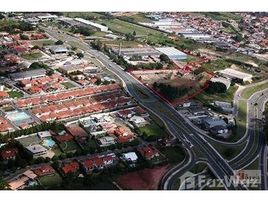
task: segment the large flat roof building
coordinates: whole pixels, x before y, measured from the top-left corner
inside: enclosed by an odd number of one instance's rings
[[[252,79],[253,75],[246,73],[235,70],[231,68],[226,68],[226,69],[218,71],[219,74],[225,77],[232,79],[238,79],[244,82],[249,81],[247,82],[252,82]]]
[[[34,69],[36,70],[31,70],[23,72],[13,73],[9,75],[11,79],[16,81],[28,79],[37,78],[41,77],[46,76],[46,70],[44,69]]]
[[[172,60],[180,60],[187,59],[187,54],[184,53],[180,51],[173,47],[159,47],[161,48],[156,48],[157,50],[166,55]]]
[[[97,29],[103,32],[108,32],[108,27],[100,24],[96,23],[80,18],[75,18],[75,20],[83,24],[88,25]]]

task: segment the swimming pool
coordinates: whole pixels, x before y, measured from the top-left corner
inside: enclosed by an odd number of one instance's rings
[[[46,148],[51,148],[55,145],[55,141],[50,138],[46,139],[44,139],[43,142],[43,146],[48,147]]]
[[[24,112],[16,111],[12,111],[14,112],[8,112],[7,114],[7,118],[11,121],[15,122],[16,121],[21,121],[26,120],[31,118],[29,115]]]

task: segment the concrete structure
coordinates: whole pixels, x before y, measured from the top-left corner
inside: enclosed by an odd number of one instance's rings
[[[47,151],[48,150],[44,147],[38,144],[34,145],[32,145],[25,148],[32,154],[33,158],[36,158],[41,157],[45,155],[46,155]]]
[[[151,47],[141,47],[139,48],[123,48],[117,49],[119,48],[113,48],[113,51],[120,54],[120,55],[128,57],[137,56],[142,56],[140,57],[149,56],[160,56],[161,54],[160,52]]]
[[[180,51],[173,47],[159,47],[161,48],[156,48],[157,50],[166,55],[172,60],[182,60],[187,59],[187,54],[184,53]]]
[[[234,110],[234,108],[231,103],[219,101],[215,101],[213,105],[221,112],[225,114],[232,114]]]
[[[231,68],[226,68],[226,69],[218,71],[218,72],[220,75],[233,80],[239,80],[243,82],[252,82],[252,79],[253,75],[246,73],[235,70]]]
[[[75,20],[83,24],[90,26],[99,30],[100,31],[104,32],[108,32],[108,28],[107,26],[103,26],[103,25],[92,22],[81,18],[75,18]]]
[[[85,66],[77,65],[63,65],[65,66],[61,66],[60,65],[59,70],[62,72],[66,74],[68,74],[79,71],[82,72],[86,71],[92,73],[97,73],[98,69],[98,67],[90,65]]]
[[[202,120],[204,121],[203,122],[206,128],[209,129],[210,129],[216,126],[221,126],[226,127],[227,125],[224,120],[220,119],[206,118]]]

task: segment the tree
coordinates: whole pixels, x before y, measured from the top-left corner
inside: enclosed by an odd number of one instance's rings
[[[23,21],[21,21],[19,25],[19,29],[23,31],[33,31],[34,29],[34,28],[30,23]]]
[[[79,53],[76,54],[78,57],[80,59],[84,57],[84,54],[79,52]]]
[[[224,93],[228,90],[227,89],[226,85],[220,82],[213,82],[209,81],[209,85],[207,89],[205,91],[210,94],[220,93]]]
[[[0,190],[8,189],[9,187],[8,183],[2,178],[4,177],[0,177]]]
[[[161,54],[159,58],[160,58],[161,62],[169,63],[170,62],[170,58],[165,54]]]
[[[51,68],[51,70],[48,70],[46,73],[47,76],[50,76],[54,74],[54,72]]]
[[[24,34],[20,34],[20,39],[23,40],[29,40],[29,37],[28,36]]]
[[[59,40],[55,42],[55,45],[63,45],[64,42],[60,40]]]

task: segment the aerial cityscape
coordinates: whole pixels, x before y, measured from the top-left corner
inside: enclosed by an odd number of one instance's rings
[[[262,12],[1,12],[0,17],[0,190],[268,190],[267,148],[268,132],[268,13]]]

